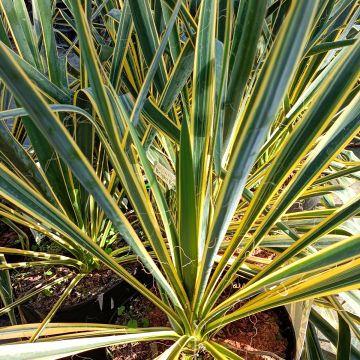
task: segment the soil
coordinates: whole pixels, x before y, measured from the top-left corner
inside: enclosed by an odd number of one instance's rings
[[[271,251],[265,249],[259,248],[255,248],[251,254],[251,256],[259,258],[266,259],[270,261],[274,259],[277,255],[277,254]],[[259,262],[254,259],[248,259],[247,261],[250,263],[252,263],[260,267],[265,267],[266,265],[266,264]]]
[[[21,248],[21,243],[20,243],[18,234],[8,226],[4,223],[0,223],[0,246],[2,247]]]
[[[247,360],[271,360],[290,359],[289,355],[287,355],[288,341],[286,337],[289,325],[281,314],[278,309],[272,309],[237,321],[228,325],[213,336],[213,340],[230,348],[239,355],[243,357]],[[141,296],[129,300],[128,304],[119,308],[120,315],[117,315],[116,324],[138,327],[169,327],[170,324],[166,316],[148,300]],[[109,357],[114,360],[151,360],[157,357],[169,347],[172,343],[171,341],[163,341],[159,342],[149,342],[135,343],[110,347],[108,350]],[[208,360],[213,358],[208,354],[199,354],[199,359]]]
[[[277,310],[269,310],[239,320],[226,326],[214,336],[214,340],[228,347],[239,355],[248,360],[259,360],[272,359],[277,360],[287,358],[286,353],[288,342],[282,329],[283,322]]]
[[[47,290],[42,292],[28,301],[26,305],[35,311],[41,318],[45,317],[48,312],[56,302],[72,279],[76,274],[75,270],[62,266],[56,267],[41,267],[27,269],[12,274],[12,278],[15,297],[19,298],[33,291],[42,285],[47,284],[62,277],[70,275],[70,279],[66,280],[52,287],[51,290]],[[60,309],[64,310],[72,306],[97,297],[98,295],[107,291],[122,280],[110,270],[94,270],[82,279],[65,300]],[[127,270],[132,273],[136,270],[137,264],[132,264],[127,266]]]
[[[15,298],[20,298],[30,293],[43,285],[48,284],[56,280],[65,277],[69,278],[40,293],[24,304],[31,309],[42,319],[54,305],[63,292],[77,273],[74,268],[63,266],[46,266],[44,267],[37,267],[15,270],[12,271],[11,276]],[[94,270],[83,278],[76,286],[65,300],[60,309],[65,311],[73,306],[94,299],[96,299],[98,295],[106,292],[122,281],[113,271],[101,266],[99,270]],[[39,251],[68,256],[72,255],[46,237],[44,237],[36,246],[35,251]],[[135,262],[122,265],[130,273],[135,275],[140,264]],[[121,239],[116,239],[110,246],[111,250],[124,247],[126,243]]]
[[[6,224],[0,221],[0,247],[12,248],[17,249],[22,249],[24,245],[27,248],[29,245],[25,239],[23,239],[23,244],[21,241],[18,233]],[[5,259],[9,262],[19,262],[23,261],[24,257],[20,254],[5,254]],[[27,237],[30,244],[33,240],[33,237],[29,229],[20,225],[16,225]]]
[[[119,325],[124,325],[132,327],[170,327],[170,324],[166,315],[162,312],[148,300],[142,296],[138,296],[131,299],[126,306],[119,307],[117,312],[121,314],[117,316],[115,323]],[[155,359],[160,354],[164,352],[172,343],[172,341],[154,341],[152,342],[142,342],[113,346],[108,349],[109,350],[110,358],[114,360],[132,360]]]

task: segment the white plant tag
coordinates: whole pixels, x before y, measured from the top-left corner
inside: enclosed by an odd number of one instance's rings
[[[104,294],[102,293],[98,295],[97,299],[99,304],[100,310],[101,312],[103,309],[103,298]]]
[[[176,177],[174,173],[158,162],[154,162],[154,171],[157,176],[167,185],[169,189],[173,189],[175,187],[176,183]]]

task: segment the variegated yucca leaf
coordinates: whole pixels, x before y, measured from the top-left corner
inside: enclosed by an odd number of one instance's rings
[[[242,359],[235,351],[214,340],[214,332],[236,320],[283,304],[300,312],[304,303],[310,310],[301,316],[301,337],[296,357],[325,359],[318,330],[337,348],[336,359],[359,359],[360,355],[352,338],[359,340],[360,237],[359,159],[344,148],[359,141],[360,109],[359,80],[360,65],[359,4],[353,0],[283,1],[263,0],[104,0],[31,1],[30,14],[24,0],[1,0],[0,7],[0,217],[43,234],[66,250],[66,255],[30,250],[24,241],[22,249],[0,248],[1,296],[4,305],[0,314],[8,314],[14,326],[1,328],[1,337],[0,359],[55,359],[100,347],[139,341],[170,340],[174,342],[158,359],[194,358],[200,349],[217,359]],[[95,268],[108,267],[168,315],[172,328],[134,329],[109,325],[51,323],[51,319],[80,280]],[[14,269],[46,266],[72,266],[75,275],[69,276],[68,285],[41,324],[15,325],[16,307],[62,279],[58,279],[18,299],[12,298],[9,274]],[[152,275],[161,295],[155,295],[120,264],[137,260]],[[237,278],[243,285],[226,298],[222,296]],[[3,253],[25,256],[25,262],[10,262]],[[272,258],[258,257],[259,249],[272,252]],[[117,238],[122,245],[109,249]],[[337,323],[327,321],[330,313]],[[9,342],[22,338],[16,345]]]

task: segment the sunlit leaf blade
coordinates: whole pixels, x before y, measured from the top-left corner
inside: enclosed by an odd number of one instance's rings
[[[262,311],[270,308],[287,304],[293,302],[305,300],[317,296],[331,295],[338,292],[356,289],[360,284],[359,279],[354,275],[360,270],[360,260],[356,260],[331,269],[311,277],[305,282],[300,282],[300,277],[296,283],[293,279],[280,285],[280,289],[277,288],[269,290],[266,295],[262,294],[255,297],[240,309],[228,315],[221,317],[221,320],[215,320],[209,324],[206,331],[209,332],[213,331],[219,327],[243,317],[248,316],[260,310]]]
[[[183,349],[186,345],[191,339],[187,336],[182,336],[162,354],[158,357],[157,356],[156,360],[168,360],[166,359],[173,360],[178,359]]]
[[[213,355],[227,356],[226,357],[226,359],[235,360],[243,360],[243,358],[233,352],[224,346],[219,344],[214,341],[210,341],[205,343],[205,347],[209,350],[210,350]]]
[[[126,58],[126,53],[130,38],[132,26],[133,26],[130,8],[130,2],[132,1],[127,0],[122,10],[116,40],[110,74],[110,80],[115,89],[118,89],[120,85],[122,69]]]
[[[1,155],[7,160],[29,180],[51,203],[58,205],[51,190],[44,176],[28,154],[20,144],[16,140],[7,127],[4,122],[0,121],[0,146]],[[4,114],[4,112],[0,112],[0,120]],[[19,112],[12,111],[13,114],[19,115]]]
[[[20,358],[24,360],[46,360],[59,359],[65,356],[69,356],[77,354],[81,352],[102,347],[120,344],[124,344],[136,341],[167,340],[175,339],[178,337],[174,331],[163,330],[165,331],[141,332],[137,334],[120,335],[79,339],[66,340],[53,342],[50,341],[24,344],[10,345],[2,345],[1,350],[0,359],[17,360]]]
[[[199,19],[199,24],[196,41],[194,69],[194,75],[193,102],[191,112],[190,132],[193,156],[193,161],[196,199],[197,203],[197,211],[200,216],[204,200],[205,193],[207,192],[207,182],[209,155],[208,153],[214,117],[215,87],[215,36],[217,1],[206,0],[201,3]],[[204,220],[199,217],[200,223]]]
[[[2,327],[0,336],[1,344],[12,345],[13,358],[56,358],[111,344],[107,340],[136,342],[160,338],[174,342],[154,358],[192,359],[198,356],[241,360],[237,350],[213,334],[237,320],[288,304],[297,332],[297,359],[359,359],[359,327],[360,217],[358,187],[360,168],[358,155],[359,129],[359,4],[356,0],[294,1],[203,0],[71,0],[53,1],[4,0],[0,2],[0,122],[0,219],[18,234],[20,248],[0,247],[2,275],[53,267],[68,267],[71,273],[60,278],[56,276],[18,298],[3,298],[11,287],[8,276],[2,276],[2,316],[11,315],[16,308],[62,282],[67,282],[40,324]],[[104,267],[115,273],[168,316],[170,328],[131,328],[104,324],[51,324],[51,320],[81,277]],[[157,291],[151,290],[121,265],[137,263],[152,277]],[[336,348],[337,354],[321,349],[323,336]],[[41,251],[36,251],[26,229],[30,228]],[[31,345],[29,353],[17,345]]]
[[[350,218],[360,211],[360,196],[357,196],[351,201],[340,208],[330,216],[298,240],[298,241],[288,248],[271,264],[258,276],[261,277],[266,275],[270,273],[277,267],[296,255],[297,254],[315,241],[342,223],[347,219]],[[254,279],[255,282],[258,279]]]
[[[36,43],[35,38],[31,24],[30,18],[23,0],[3,0],[0,4],[5,16],[17,48],[22,57],[29,63],[34,66],[39,70],[42,70],[39,53],[36,48]]]
[[[71,103],[71,96],[69,91],[64,89],[57,86],[53,83],[44,75],[37,69],[33,66],[27,62],[17,54],[10,49],[8,49],[18,64],[39,89],[47,98],[53,99],[61,103]]]
[[[134,1],[129,1],[135,29],[136,29],[139,40],[147,65],[150,66],[156,51],[159,46],[159,38],[151,12],[150,6],[148,1],[144,0],[132,0]],[[161,59],[159,68],[155,76],[154,81],[157,89],[160,93],[162,91],[166,83],[167,77],[164,64]]]
[[[180,130],[167,115],[160,110],[149,98],[144,105],[143,113],[147,120],[159,130],[163,132],[165,135],[178,144],[180,141]]]
[[[185,85],[193,70],[194,58],[194,49],[192,44],[189,39],[186,44],[183,48],[181,53],[169,77],[169,81],[167,83],[165,87],[160,101],[160,105],[162,109],[166,112],[168,112],[179,94]]]
[[[196,239],[196,235],[198,232],[198,225],[195,198],[195,181],[193,171],[192,149],[190,139],[190,135],[187,121],[183,121],[181,132],[181,140],[180,144],[181,148],[179,162],[179,185],[179,217],[178,221],[179,225],[179,252],[181,263],[181,267],[182,277],[189,295],[193,293],[194,283],[197,275],[198,255],[198,245]]]
[[[94,242],[83,232],[71,222],[62,214],[41,198],[24,183],[20,181],[15,177],[5,168],[0,163],[0,174],[1,178],[0,191],[2,196],[12,200],[21,208],[36,217],[39,221],[43,222],[66,236],[73,241],[68,246],[69,251],[77,251],[71,245],[82,247],[98,258],[117,274],[128,282],[140,292],[154,300],[158,298],[148,290],[136,279],[130,274]],[[161,303],[159,305],[166,312],[170,311],[169,315],[174,317],[174,313],[165,305]],[[29,255],[29,254],[22,252],[24,254]],[[47,255],[45,258],[49,258]]]
[[[255,247],[258,242],[269,230],[279,217],[292,203],[304,188],[304,184],[309,184],[312,179],[323,170],[328,163],[356,133],[359,121],[359,104],[358,97],[355,97],[352,103],[342,114],[337,123],[318,145],[302,170],[297,174],[296,179],[286,192],[283,192],[262,223],[258,228],[252,239],[246,243],[230,270],[222,280],[221,288],[224,289],[235,272],[237,267],[243,260],[249,250]],[[331,111],[325,98],[321,98],[318,102],[314,104],[313,113],[308,114],[309,121],[314,121],[315,125],[310,126],[305,119],[298,127],[299,134],[295,131],[286,143],[286,151],[281,153],[268,171],[262,185],[253,198],[245,217],[237,230],[233,241],[227,250],[219,267],[224,264],[240,242],[256,217],[260,215],[266,205],[265,199],[270,199],[273,194],[285,178],[280,179],[281,176],[289,175],[286,171],[285,163],[290,165],[289,161],[282,156],[293,158],[295,154],[305,147],[307,142],[303,138],[311,139],[301,132],[307,132],[311,128],[312,137],[315,126],[321,127],[318,110],[324,116],[323,121],[330,121],[331,117],[327,118],[321,107],[326,107],[328,111]],[[353,65],[339,63],[341,71],[336,72],[336,78],[344,87],[344,93],[349,90],[355,79],[357,71],[354,70],[353,77],[345,76],[353,67],[359,68],[358,54],[349,51],[347,59]],[[330,98],[334,95],[340,96],[340,84],[334,83],[334,87],[324,88]],[[356,49],[360,51],[360,45]],[[344,142],[339,144],[339,140]],[[301,157],[299,153],[299,161]]]
[[[111,92],[108,92],[103,83],[98,61],[93,44],[90,37],[89,30],[86,24],[83,13],[79,4],[72,4],[79,30],[80,41],[83,45],[83,49],[88,51],[92,56],[87,56],[86,67],[87,65],[90,81],[93,86],[94,96],[95,100],[99,107],[99,112],[102,119],[114,152],[117,158],[114,165],[140,217],[140,219],[149,238],[154,243],[153,247],[158,255],[161,265],[169,269],[168,274],[173,281],[174,277],[172,271],[170,270],[172,266],[170,257],[165,248],[165,244],[159,229],[156,225],[154,214],[151,212],[149,204],[138,179],[121,143],[120,135],[116,121],[116,116],[115,112],[120,110],[115,107],[120,106],[119,99],[114,99],[114,106],[111,106]],[[141,110],[139,106],[135,112],[138,117]],[[145,90],[143,97],[148,93]]]
[[[52,83],[61,86],[61,81],[59,68],[61,64],[59,60],[52,23],[52,9],[51,2],[35,0],[33,3],[34,8],[33,9],[37,13],[42,31],[42,36],[44,43],[46,55],[48,75]]]
[[[144,263],[151,268],[155,277],[166,287],[169,285],[153,261],[147,254],[142,244],[124,216],[98,179],[91,167],[58,119],[53,115],[47,105],[32,87],[21,71],[21,69],[14,64],[7,50],[0,44],[1,51],[0,54],[1,61],[0,70],[2,77],[16,94],[18,99],[31,116],[32,120],[42,131],[49,139],[53,139],[53,143],[56,149],[63,158],[78,177],[79,180],[86,189],[93,194],[105,211],[113,221],[114,226],[118,227],[119,231],[123,234],[124,238],[131,243],[135,241],[132,245],[140,251],[138,253]],[[15,76],[20,80],[16,83],[11,81]],[[173,294],[173,299],[175,303],[178,301],[175,295]],[[170,289],[170,293],[174,293]]]
[[[136,124],[139,118],[142,109],[144,105],[147,92],[154,77],[166,45],[177,17],[181,4],[181,0],[178,0],[170,19],[163,37],[153,59],[143,85],[139,93],[137,100],[134,105],[129,120],[126,116],[126,121],[133,141],[137,150],[145,173],[148,179],[151,183],[156,202],[163,220],[171,254],[176,267],[179,264],[178,255],[176,249],[178,245],[174,223],[170,213],[162,191],[161,190],[146,154],[140,141],[137,133],[133,124]],[[173,282],[174,285],[179,291],[181,298],[186,299],[186,296],[184,292],[179,278],[171,265],[171,259],[165,259],[169,262],[168,267],[168,274]],[[174,270],[174,274],[170,273]]]
[[[253,67],[258,46],[259,37],[260,37],[264,20],[267,1],[263,0],[254,2],[250,0],[240,3],[234,27],[234,34],[233,45],[231,49],[231,57],[235,59],[230,69],[229,81],[225,103],[224,134],[225,148],[230,140],[232,132],[234,128],[235,121],[250,73]]]
[[[301,54],[301,50],[304,45],[304,39],[309,29],[312,15],[316,7],[316,3],[297,2],[293,4],[290,12],[272,49],[264,66],[244,115],[244,119],[239,130],[239,134],[230,161],[225,178],[216,201],[214,213],[214,220],[211,226],[207,240],[207,250],[203,258],[202,264],[204,271],[201,271],[200,291],[204,291],[205,284],[210,274],[214,257],[218,250],[232,216],[239,201],[245,185],[248,172],[254,161],[264,141],[270,126],[284,96],[289,80],[294,72],[297,61]],[[217,279],[223,265],[221,264],[218,271],[213,275],[213,279]],[[207,289],[211,289],[215,282],[212,282]],[[224,258],[225,263],[229,258]]]

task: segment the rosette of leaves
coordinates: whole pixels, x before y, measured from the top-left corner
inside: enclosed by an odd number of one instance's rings
[[[61,8],[54,2],[33,1],[33,24],[29,19],[22,0],[2,0],[1,7],[0,75],[2,80],[2,116],[10,111],[18,117],[11,131],[17,163],[5,155],[0,167],[0,195],[21,212],[85,251],[131,284],[170,317],[171,328],[131,328],[107,325],[30,324],[2,330],[3,339],[29,337],[32,341],[2,346],[0,358],[34,359],[57,358],[94,348],[130,342],[166,339],[175,342],[159,359],[195,358],[200,351],[208,351],[215,359],[241,359],[237,353],[212,339],[218,329],[239,319],[273,307],[298,303],[310,303],[313,308],[301,322],[305,333],[304,358],[325,357],[319,343],[317,328],[336,346],[338,359],[359,358],[360,353],[351,343],[351,334],[359,338],[359,317],[339,300],[337,293],[355,309],[359,307],[360,259],[358,214],[360,202],[359,194],[343,195],[359,176],[359,161],[343,150],[357,135],[359,128],[359,94],[360,44],[358,38],[359,4],[355,1],[252,1],[210,0],[194,1],[154,0],[96,1],[64,0]],[[154,278],[162,296],[156,296],[133,277],[79,226],[76,193],[103,213]],[[126,194],[144,234],[143,240],[119,205],[118,188]],[[106,166],[119,183],[114,195],[98,170],[100,152],[106,159]],[[315,306],[334,310],[338,315],[338,329],[321,315]],[[226,299],[224,292],[239,276],[245,284]],[[60,21],[77,34],[73,42],[55,26]],[[258,258],[254,249],[271,250],[276,256],[272,259]],[[60,36],[65,45],[65,57],[59,57],[56,40]],[[303,202],[318,198],[309,210],[303,211]],[[24,139],[29,139],[34,153],[24,150]],[[234,311],[233,304],[248,300]],[[16,100],[17,108],[12,110],[11,98]],[[39,163],[38,172],[34,167],[34,158]],[[64,191],[58,185],[59,172]],[[89,144],[97,149],[95,158]],[[49,176],[49,164],[55,173]]]

